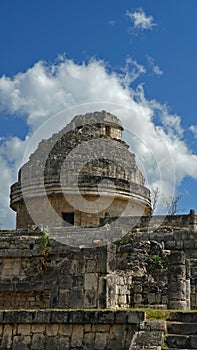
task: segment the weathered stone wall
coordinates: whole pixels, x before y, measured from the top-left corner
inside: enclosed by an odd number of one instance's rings
[[[177,222],[174,217],[167,217],[161,226],[155,226],[155,222],[159,221],[157,217],[151,219],[153,227],[149,226],[145,229],[145,223],[148,219],[144,219],[144,228],[138,228],[131,230],[129,234],[121,238],[118,243],[116,255],[116,268],[112,275],[108,275],[108,279],[112,281],[112,286],[109,298],[112,306],[123,307],[133,307],[150,306],[173,309],[197,309],[196,296],[196,263],[197,259],[196,252],[197,240],[196,219],[191,211],[190,215],[186,215],[177,217]]]
[[[79,349],[88,350],[92,349],[99,350],[129,350],[134,335],[139,332],[143,324],[145,315],[143,311],[111,311],[65,310],[43,310],[39,311],[8,311],[0,312],[0,348],[6,350],[10,349],[15,350],[70,350]],[[158,334],[157,346],[161,341],[160,332]],[[151,336],[149,340],[151,343]]]
[[[67,213],[74,213],[74,226],[99,226],[101,221],[105,216],[106,211],[105,207],[106,197],[102,200],[98,201],[97,213],[89,213],[88,208],[86,209],[84,205],[84,212],[75,209],[69,202],[69,197],[67,201],[67,196],[62,194],[52,194],[53,190],[48,196],[42,198],[42,200],[38,197],[26,199],[26,201],[19,203],[17,211],[17,229],[22,229],[34,224],[34,217],[36,222],[43,226],[62,227],[65,225],[62,214],[66,212]],[[115,198],[110,202],[112,202],[107,209],[107,212],[110,217],[116,217],[124,213],[125,216],[127,213],[138,214],[141,212],[142,215],[144,212],[144,205],[141,206],[133,201],[124,200],[119,198]],[[89,206],[90,200],[93,204],[94,201],[100,199],[98,195],[84,196]],[[76,204],[78,199],[73,193],[72,199]],[[30,217],[29,211],[32,215]],[[28,208],[27,211],[26,204]]]
[[[0,292],[3,298],[0,306],[4,309],[12,308],[13,303],[12,299],[16,294],[14,308],[16,309],[21,308],[42,308],[46,307],[73,308],[79,307],[98,308],[104,308],[106,305],[106,282],[105,277],[109,270],[110,256],[110,247],[106,246],[93,249],[86,249],[72,248],[61,244],[51,239],[48,243],[48,238],[39,232],[15,231],[8,233],[2,233],[0,240]]]
[[[14,308],[37,308],[48,307],[55,308],[101,308],[110,307],[121,308],[149,306],[174,309],[197,309],[197,274],[196,267],[197,257],[196,253],[197,239],[196,224],[191,225],[191,216],[179,217],[179,221],[189,222],[188,227],[161,226],[154,229],[137,228],[129,230],[127,226],[128,235],[124,235],[125,228],[113,227],[113,222],[97,230],[93,229],[64,230],[52,232],[49,238],[39,231],[25,231],[0,232],[0,307],[11,309],[15,299]],[[70,240],[81,248],[75,248],[64,244]],[[116,242],[104,245],[108,239],[112,240],[116,236]],[[89,244],[91,248],[85,248],[84,244]]]
[[[4,350],[71,350],[79,349],[82,350],[88,350],[92,349],[99,350],[143,350],[180,349],[196,349],[197,345],[196,327],[197,327],[197,312],[171,312],[166,320],[151,321],[146,319],[146,315],[143,311],[103,310],[37,310],[22,310],[20,311],[0,311],[0,348]]]
[[[80,115],[69,125],[58,133],[40,143],[36,151],[31,155],[29,160],[19,171],[18,182],[11,187],[11,208],[17,212],[17,228],[25,228],[32,224],[32,219],[36,225],[48,225],[52,227],[62,226],[62,213],[69,211],[77,212],[72,208],[77,208],[82,216],[80,221],[78,214],[75,221],[76,225],[86,226],[99,224],[105,210],[112,216],[121,216],[126,202],[131,203],[124,215],[142,215],[151,211],[150,192],[144,185],[145,179],[135,163],[135,155],[129,152],[127,144],[121,140],[122,127],[118,120],[109,115],[106,122],[106,112],[101,112],[100,115],[103,122],[99,124],[99,113],[93,113],[85,117],[86,122],[83,126],[83,119]],[[101,184],[103,201],[99,208],[99,202],[94,203],[95,196],[100,197],[98,184]],[[77,205],[82,195],[87,199],[79,209]],[[29,202],[30,209],[30,217],[24,206]],[[88,205],[92,201],[91,209],[94,205],[96,215],[93,214]],[[77,200],[70,206],[71,198]],[[47,195],[51,204],[51,210],[47,199]],[[105,204],[106,200],[109,205]]]

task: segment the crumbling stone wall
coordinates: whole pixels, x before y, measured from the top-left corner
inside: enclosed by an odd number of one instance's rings
[[[129,146],[121,139],[122,127],[120,122],[115,116],[103,111],[88,114],[83,116],[78,116],[65,128],[47,140],[42,140],[38,146],[37,150],[31,155],[29,160],[19,171],[18,181],[11,188],[11,208],[17,212],[17,228],[22,229],[34,224],[39,225],[43,224],[52,227],[63,226],[62,219],[63,213],[74,213],[74,224],[80,226],[99,225],[107,210],[110,216],[120,216],[128,205],[125,215],[142,215],[151,211],[150,192],[144,185],[145,180],[135,161],[135,155],[129,152]],[[96,216],[88,209],[88,202],[100,197],[98,185],[102,184],[102,192],[106,194],[100,198],[104,201],[110,200],[111,205],[107,205],[96,203]],[[76,205],[72,204],[71,197],[79,203],[80,194],[86,198],[86,203],[78,209]],[[30,216],[24,205],[28,205]]]
[[[77,310],[53,310],[27,311],[12,311],[0,312],[0,345],[1,349],[10,350],[64,350],[84,349],[107,350],[129,350],[133,336],[140,330],[145,318],[144,312],[136,311],[99,311]],[[158,332],[158,338],[161,336]]]
[[[0,294],[2,297],[1,307],[7,309],[12,308],[14,299],[14,308],[43,308],[47,307],[70,308],[82,307],[93,308],[102,308],[106,307],[106,282],[105,278],[109,269],[110,259],[110,247],[106,246],[100,247],[93,249],[85,249],[73,248],[60,244],[52,239],[48,242],[41,232],[14,231],[9,233],[3,233],[0,238]]]
[[[107,279],[111,288],[109,288],[108,303],[111,307],[119,307],[123,308],[134,307],[144,307],[155,306],[163,308],[167,308],[167,288],[168,283],[167,268],[167,257],[166,252],[163,252],[162,245],[153,240],[151,241],[135,241],[135,238],[128,237],[123,238],[118,242],[116,260],[116,266],[115,271],[107,276]]]
[[[164,218],[160,217],[152,217],[150,226],[150,218],[144,217],[136,224],[134,229],[129,230],[129,223],[133,225],[133,218],[119,220],[119,225],[124,224],[127,228],[128,234],[120,238],[117,243],[116,256],[116,266],[114,271],[107,276],[110,288],[108,288],[108,304],[112,307],[140,307],[149,306],[173,309],[197,309],[196,295],[196,248],[197,233],[196,216],[194,211],[190,211],[190,215],[170,216]]]
[[[65,245],[66,237],[62,231],[62,244],[58,235],[52,232],[51,237],[47,238],[39,231],[23,231],[1,232],[0,237],[0,292],[1,298],[0,307],[11,309],[15,300],[15,308],[77,308],[101,308],[110,307],[121,308],[150,306],[174,309],[197,309],[197,292],[196,251],[197,243],[195,219],[191,226],[191,215],[181,217],[178,221],[189,222],[188,227],[174,227],[165,225],[155,229],[148,227],[127,229],[128,234],[124,235],[126,229],[118,226],[114,228],[112,223],[104,226],[95,232],[98,239],[94,239],[94,229],[78,231],[71,231],[81,248],[76,248]],[[116,242],[104,244],[108,237],[112,239],[115,232],[120,237]],[[85,248],[83,243],[86,238],[90,244],[91,248]],[[84,232],[88,233],[87,237],[84,236]]]

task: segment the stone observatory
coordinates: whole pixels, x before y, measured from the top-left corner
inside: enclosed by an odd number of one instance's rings
[[[11,207],[16,213],[16,228],[26,228],[32,225],[54,227],[73,226],[90,227],[99,226],[120,216],[139,216],[151,214],[150,192],[144,185],[145,181],[143,176],[136,164],[135,155],[129,151],[129,146],[122,139],[123,128],[120,120],[114,115],[105,111],[99,111],[76,116],[68,125],[48,139],[40,142],[37,149],[30,157],[28,162],[19,170],[18,181],[11,188]]]

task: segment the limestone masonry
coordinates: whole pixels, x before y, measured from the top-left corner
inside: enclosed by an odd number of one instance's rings
[[[47,140],[43,140],[28,162],[20,169],[18,182],[11,187],[11,206],[17,213],[17,230],[0,231],[0,349],[27,350],[74,350],[79,349],[94,350],[126,350],[197,349],[197,312],[190,310],[197,310],[197,216],[192,209],[188,215],[160,216],[151,216],[150,192],[144,185],[144,178],[136,165],[134,155],[128,151],[128,147],[121,139],[122,127],[118,118],[103,111],[75,117],[67,127]],[[170,311],[167,320],[152,321],[147,319],[144,310],[132,310],[133,308],[146,308],[181,311]],[[73,205],[81,199],[92,204],[81,210]],[[110,200],[108,209],[103,209],[103,204]],[[102,195],[105,200],[96,203]],[[97,203],[102,210],[95,211]],[[74,180],[78,168],[77,184]]]
[[[106,216],[110,217],[142,215],[151,211],[149,190],[144,185],[144,179],[135,162],[135,155],[129,152],[127,144],[121,140],[123,128],[119,119],[112,114],[102,111],[75,117],[64,129],[47,140],[43,140],[39,145],[37,150],[31,156],[29,162],[22,167],[19,172],[18,182],[11,187],[11,206],[17,213],[17,228],[23,228],[33,224],[55,227],[60,227],[68,223],[77,226],[86,226],[99,225]]]

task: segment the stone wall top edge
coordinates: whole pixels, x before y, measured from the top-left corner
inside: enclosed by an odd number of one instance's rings
[[[25,324],[30,323],[62,323],[81,324],[79,323],[88,324],[123,324],[127,323],[132,324],[138,324],[145,320],[145,312],[136,310],[119,310],[101,309],[103,310],[83,309],[76,310],[68,309],[43,309],[38,310],[11,310],[13,311],[5,310],[6,311],[0,310],[0,323],[5,324],[16,324],[21,323]]]

